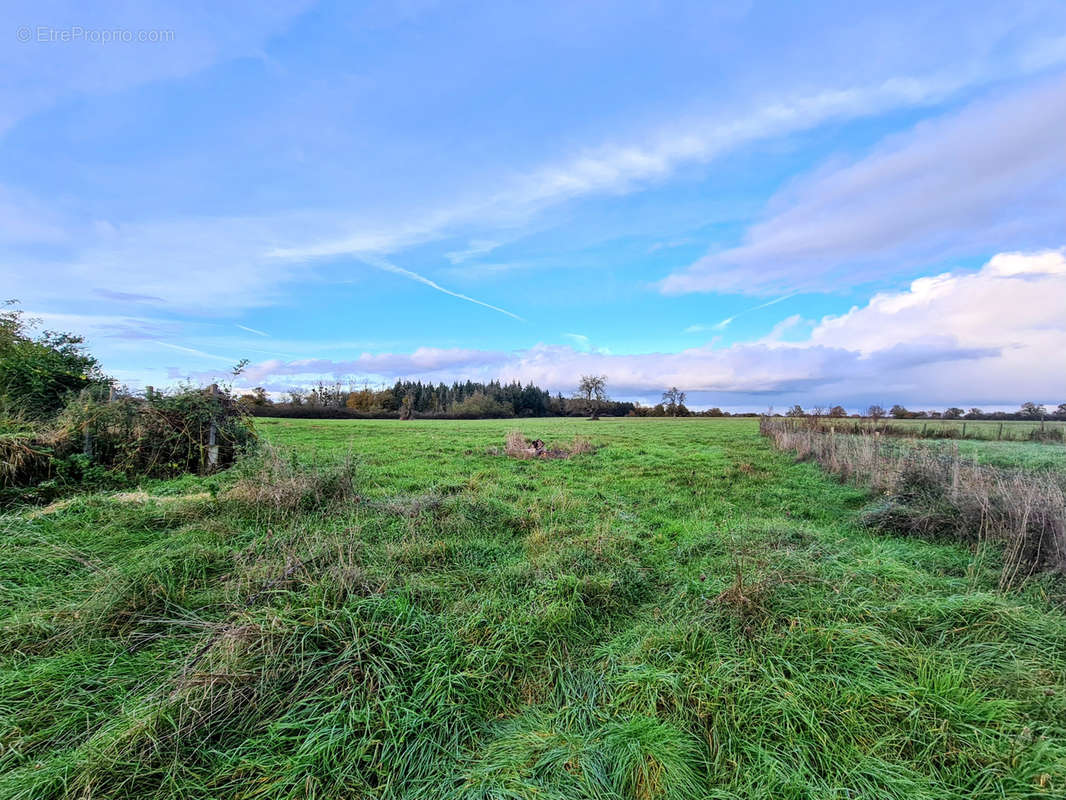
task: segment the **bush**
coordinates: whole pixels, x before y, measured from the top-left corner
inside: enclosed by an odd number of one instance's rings
[[[0,405],[29,419],[45,419],[51,417],[62,408],[69,396],[93,385],[102,385],[106,382],[97,360],[82,349],[83,338],[69,334],[45,331],[35,337],[30,334],[31,325],[17,309],[0,312]]]
[[[205,472],[230,466],[241,451],[249,448],[255,441],[254,429],[243,409],[229,392],[186,388],[174,393],[153,392],[147,398],[127,394],[105,400],[89,390],[70,402],[59,416],[53,436],[55,456],[62,457],[80,452],[87,456],[91,464],[129,475],[169,477],[188,472]],[[215,430],[214,450],[211,443],[212,424]]]
[[[76,485],[111,488],[124,486],[137,477],[171,477],[185,473],[203,473],[231,466],[241,452],[251,449],[257,443],[251,421],[229,393],[188,388],[172,394],[153,393],[148,397],[125,395],[103,399],[95,389],[86,390],[72,399],[54,421],[29,424],[8,418],[0,420],[0,503],[50,501],[62,488]],[[215,445],[210,442],[212,421],[215,426]]]

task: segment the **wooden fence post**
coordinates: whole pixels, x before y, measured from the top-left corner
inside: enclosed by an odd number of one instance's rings
[[[207,460],[209,470],[213,470],[217,467],[219,458],[219,448],[217,444],[217,426],[213,411],[209,431]],[[212,399],[218,395],[218,388],[217,384],[212,384],[209,389]]]

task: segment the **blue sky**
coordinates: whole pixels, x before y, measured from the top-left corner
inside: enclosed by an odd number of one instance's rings
[[[614,397],[651,400],[672,383],[689,390],[694,405],[750,410],[792,404],[1014,405],[1024,400],[1066,402],[1066,22],[1063,2],[731,3],[412,3],[7,4],[0,90],[0,281],[46,326],[84,333],[111,373],[133,386],[211,379],[242,357],[253,363],[238,383],[279,391],[320,377],[375,384],[396,379],[517,378],[568,392],[583,372],[605,372]]]

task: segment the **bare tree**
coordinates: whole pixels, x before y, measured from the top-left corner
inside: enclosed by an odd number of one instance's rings
[[[1031,402],[1024,402],[1021,407],[1020,414],[1023,418],[1032,420],[1045,418],[1047,414],[1046,409],[1044,405]]]
[[[608,378],[604,375],[582,375],[580,381],[579,386],[575,394],[576,398],[584,401],[587,413],[591,419],[595,420],[599,419],[599,412],[603,403],[607,401],[606,384]]]
[[[885,417],[886,413],[885,409],[879,405],[873,404],[867,410],[866,415],[876,422]]]
[[[677,415],[680,407],[683,406],[687,396],[686,393],[680,390],[675,386],[664,392],[662,396],[662,401],[666,406],[669,413],[673,416]]]

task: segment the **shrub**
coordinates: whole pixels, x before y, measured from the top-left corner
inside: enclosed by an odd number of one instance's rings
[[[10,417],[0,419],[0,503],[50,501],[62,488],[75,485],[124,486],[134,477],[170,477],[189,472],[206,472],[231,466],[241,452],[251,449],[257,440],[250,420],[229,392],[188,389],[169,394],[155,392],[146,398],[126,394],[104,398],[99,387],[91,387],[73,398],[53,421],[26,423]],[[210,439],[214,424],[214,445]]]
[[[254,429],[243,408],[229,392],[185,388],[173,393],[153,392],[145,398],[128,394],[106,399],[91,391],[84,392],[63,410],[51,435],[56,456],[65,456],[82,451],[92,463],[128,475],[167,477],[189,472],[206,472],[231,465],[241,451],[250,448],[255,441]],[[211,439],[212,425],[214,429],[214,444]]]
[[[44,419],[52,416],[62,408],[69,395],[96,384],[105,384],[105,379],[96,359],[83,351],[83,338],[69,334],[45,331],[34,337],[30,332],[31,325],[17,309],[0,312],[0,405],[33,419]]]
[[[0,437],[0,489],[27,485],[44,479],[48,476],[50,459],[49,453],[38,446],[31,434],[3,433]]]

